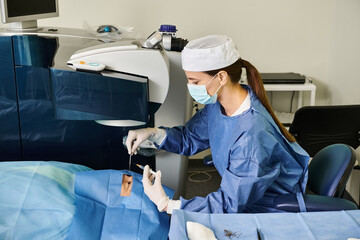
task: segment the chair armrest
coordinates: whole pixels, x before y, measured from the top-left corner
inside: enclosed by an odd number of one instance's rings
[[[318,195],[309,195],[304,195],[304,199],[306,206],[307,212],[326,211],[333,211],[350,210],[354,210],[358,209],[356,204],[345,199]],[[276,198],[274,203],[274,207],[281,210],[288,212],[300,212],[300,210],[296,196],[296,194],[289,194],[287,195],[281,195]]]

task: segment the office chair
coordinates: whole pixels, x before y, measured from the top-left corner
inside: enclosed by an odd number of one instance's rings
[[[314,194],[320,195],[340,198],[345,189],[346,185],[356,161],[356,153],[352,147],[345,144],[334,144],[324,148],[317,153],[312,160],[309,165],[308,178],[308,182],[307,187],[310,192]]]
[[[295,138],[297,141],[304,149],[312,157],[323,148],[332,144],[339,143],[343,143],[349,145],[355,149],[360,145],[360,105],[340,105],[338,106],[308,106],[300,108],[295,112],[294,119],[290,126],[289,131]]]
[[[309,171],[307,187],[307,192],[304,196],[307,211],[329,211],[352,210],[357,209],[356,204],[345,199],[340,198],[345,188],[356,160],[356,153],[352,147],[345,144],[333,144],[328,146],[316,153],[309,165]],[[276,208],[289,212],[299,212],[299,207],[295,194],[291,194],[287,195],[280,195],[275,201]]]

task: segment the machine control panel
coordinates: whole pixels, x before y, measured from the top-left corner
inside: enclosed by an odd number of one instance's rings
[[[76,68],[76,70],[85,71],[89,71],[102,72],[100,71],[104,70],[105,66],[104,64],[94,62],[78,61],[70,61],[69,60],[68,65],[72,65],[71,64]]]

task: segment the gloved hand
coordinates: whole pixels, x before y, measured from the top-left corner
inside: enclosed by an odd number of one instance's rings
[[[126,145],[129,154],[137,154],[137,150],[140,144],[146,140],[149,140],[156,143],[160,145],[162,142],[166,137],[166,132],[164,129],[154,128],[144,128],[142,129],[134,130],[130,130],[127,137],[126,141]]]
[[[143,178],[142,180],[145,194],[149,197],[150,200],[156,204],[158,209],[160,212],[164,211],[167,206],[169,201],[169,197],[166,195],[164,190],[161,184],[161,171],[159,170],[156,172],[154,184],[151,180],[153,177],[147,164],[144,168],[143,174]]]

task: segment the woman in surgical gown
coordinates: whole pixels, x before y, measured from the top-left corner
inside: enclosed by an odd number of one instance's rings
[[[260,75],[254,66],[247,61],[242,59],[232,40],[226,36],[216,35],[211,35],[191,41],[187,44],[182,52],[182,66],[188,79],[188,88],[192,97],[200,103],[205,104],[204,108],[197,112],[184,126],[168,128],[166,127],[141,129],[129,131],[127,142],[127,147],[130,154],[136,153],[139,144],[147,139],[154,142],[158,148],[171,152],[186,155],[192,155],[209,148],[211,149],[213,162],[222,179],[218,190],[203,197],[197,197],[190,199],[171,200],[165,194],[161,185],[161,172],[157,171],[154,183],[148,166],[145,167],[143,181],[145,194],[157,205],[159,211],[166,211],[171,214],[174,209],[182,209],[191,211],[211,213],[270,212],[280,212],[273,204],[277,197],[286,194],[292,194],[296,195],[301,210],[305,210],[303,195],[307,181],[307,168],[309,156],[295,141],[294,137],[285,129],[276,117],[268,101]],[[248,85],[238,84],[244,68],[246,72]]]

